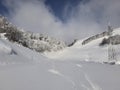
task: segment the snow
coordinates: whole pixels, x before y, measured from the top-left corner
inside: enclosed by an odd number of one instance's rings
[[[120,76],[120,71],[119,73],[120,67],[118,66],[113,66],[102,64],[93,63],[79,62],[70,61],[68,62],[62,62],[56,61],[55,64],[55,69],[51,69],[52,67],[50,63],[52,62],[48,61],[42,61],[41,63],[35,64],[27,64],[15,65],[11,65],[3,67],[0,67],[0,89],[3,90],[44,90],[118,90],[120,89],[119,85],[120,81],[119,74]],[[79,64],[83,66],[82,68],[77,67],[76,64]]]
[[[3,39],[0,39],[0,90],[120,90],[120,84],[119,86],[120,80],[120,64],[119,66],[120,61],[118,60],[115,65],[104,64],[102,63],[108,61],[107,52],[108,48],[107,46],[101,47],[99,45],[103,38],[99,38],[99,39],[93,41],[85,45],[81,45],[83,40],[78,41],[75,45],[71,47],[67,47],[67,48],[58,52],[49,52],[39,53],[35,51],[33,51],[27,48],[22,46],[15,43],[13,43]],[[119,53],[119,45],[115,46]]]
[[[120,28],[118,28],[113,31],[113,35],[120,35]]]
[[[82,42],[80,41],[77,42],[74,46],[70,47],[67,48],[62,51],[60,51],[56,53],[56,52],[44,54],[48,57],[51,58],[57,60],[55,59],[62,60],[69,60],[73,59],[75,60],[79,60],[86,61],[84,60],[89,61],[96,61],[97,59],[97,62],[100,62],[107,59],[106,55],[107,57],[107,48],[105,47],[106,48],[102,47],[99,47],[99,42],[102,41],[102,38],[98,39],[100,40],[95,40],[92,42],[90,42],[90,43],[86,45],[82,45]],[[101,53],[101,59],[100,57],[99,59],[100,55],[98,53]]]
[[[82,65],[78,64],[75,65],[79,67],[82,68]]]
[[[39,54],[41,53],[38,53],[22,46],[15,43],[14,44],[6,40],[0,39],[0,65],[15,64],[31,63],[34,63],[32,62],[36,63],[40,62],[40,58],[41,60],[45,60],[47,59]]]
[[[47,70],[50,72],[57,75],[62,76],[62,74],[56,70],[52,69],[49,69],[51,70]]]
[[[0,52],[3,52],[7,54],[11,53],[12,50],[11,47],[5,44],[1,41],[0,42]]]
[[[94,62],[101,63],[108,62],[108,50],[109,46],[107,45],[103,46],[99,46],[99,45],[106,36],[101,38],[100,38],[92,41],[84,45],[82,45],[83,40],[80,40],[75,43],[76,44],[71,47],[68,47],[63,50],[62,51],[49,53],[49,52],[44,54],[45,56],[54,60],[60,60],[64,61],[65,60],[70,60],[68,61],[72,60],[81,61]],[[120,60],[119,59],[120,57],[119,52],[120,54],[119,48],[120,50],[120,45],[113,45],[114,48],[117,54],[117,59],[116,64],[119,64]]]

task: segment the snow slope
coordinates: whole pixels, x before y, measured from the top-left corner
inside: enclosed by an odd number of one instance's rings
[[[39,34],[27,33],[22,32],[24,31],[20,31],[24,34],[24,40],[19,38],[19,35],[14,32],[16,32],[18,28],[15,26],[9,23],[4,17],[0,16],[1,20],[0,21],[0,33],[0,90],[120,90],[120,80],[119,75],[120,77],[120,66],[116,65],[102,64],[104,62],[108,62],[108,47],[107,45],[103,46],[99,46],[99,45],[106,36],[101,37],[103,35],[99,34],[98,33],[98,37],[100,36],[100,38],[95,39],[84,45],[82,44],[85,39],[77,41],[73,46],[69,47],[66,48],[66,46],[60,42],[51,38],[43,36],[44,37],[40,38]],[[34,48],[38,49],[41,43],[42,43],[44,47],[49,41],[50,45],[50,49],[52,45],[52,49],[48,50],[48,52],[40,53],[36,52]],[[11,38],[19,41],[19,39],[20,39],[21,42],[25,40],[30,46],[29,48],[23,47],[24,45],[23,46],[17,43],[8,41],[9,39],[3,35],[8,31],[8,36],[11,41]],[[118,53],[117,57],[118,59],[116,64],[119,63],[119,56],[120,50],[119,52],[120,45],[114,45],[114,47]],[[113,35],[120,35],[120,29],[117,29],[113,31]],[[106,33],[101,33],[107,35],[108,32],[104,32]],[[56,52],[49,52],[51,51],[58,51]],[[32,39],[30,39],[30,38],[32,34]],[[28,49],[30,48],[34,50],[32,50]],[[43,43],[40,41],[41,39]],[[15,36],[12,35],[16,34]],[[8,29],[9,27],[10,31]],[[27,41],[30,40],[30,42]],[[5,39],[7,38],[8,40]],[[40,40],[37,39],[39,38]],[[39,40],[40,42],[38,43]],[[43,42],[45,41],[46,43]]]
[[[118,65],[112,65],[106,64],[94,63],[101,60],[101,58],[106,58],[99,55],[104,55],[102,51],[106,51],[107,47],[98,47],[98,42],[102,40],[100,39],[90,43],[85,46],[82,46],[81,41],[79,41],[73,46],[65,49],[65,50],[58,52],[45,55],[51,57],[51,59],[44,56],[45,54],[41,55],[41,54],[24,47],[19,45],[15,43],[12,43],[6,40],[0,39],[0,86],[0,90],[120,90],[120,77],[119,79],[120,73],[120,66]],[[90,62],[84,62],[86,61],[84,60],[88,61]],[[89,61],[94,61],[95,62],[91,62]]]
[[[55,38],[51,37],[50,36],[38,33],[34,33],[32,32],[26,31],[23,29],[19,28],[8,21],[6,17],[0,15],[0,38],[6,39],[5,38],[12,42],[14,42],[24,46],[25,47],[29,48],[38,52],[42,52],[46,51],[50,52],[51,51],[58,51],[64,49],[66,46],[66,44],[62,41]]]
[[[55,60],[70,60],[85,61],[92,62],[96,62],[100,63],[109,62],[108,57],[108,53],[109,45],[100,46],[100,44],[104,38],[108,38],[108,36],[103,36],[103,37],[95,39],[96,40],[93,40],[90,42],[84,45],[82,44],[85,39],[81,40],[78,40],[74,45],[56,53],[56,52],[49,53],[45,53],[45,57],[46,56],[49,58],[51,58]],[[112,46],[114,49],[117,55],[116,54],[117,59],[116,64],[119,64],[120,62],[119,57],[120,59],[120,54],[119,56],[120,50],[120,45],[118,44],[119,45],[114,45]],[[120,35],[120,29],[118,29],[120,28],[116,29],[112,32],[114,37],[115,34],[116,35]]]
[[[12,43],[6,40],[0,39],[0,65],[4,65],[2,66],[6,65],[11,64],[9,65],[14,64],[29,63],[37,62],[38,61],[39,63],[40,59],[42,60],[46,59],[46,58],[42,56],[38,53],[29,49],[19,45],[15,43]]]
[[[3,67],[0,68],[0,90],[119,90],[120,88],[119,84],[120,82],[120,77],[119,79],[120,71],[119,73],[120,67],[118,66],[113,66],[102,64],[93,63],[79,62],[71,62],[73,61],[65,62],[54,62],[54,67],[53,69],[52,63],[48,61],[45,61],[38,64],[20,65],[14,65]]]

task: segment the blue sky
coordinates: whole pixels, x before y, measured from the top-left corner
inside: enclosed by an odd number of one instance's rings
[[[56,16],[62,19],[64,19],[63,15],[63,11],[66,5],[68,4],[72,6],[73,7],[77,6],[80,2],[82,0],[46,0],[45,4],[46,2],[46,6],[47,5],[51,7],[53,11]]]
[[[8,14],[8,9],[4,6],[2,2],[4,0],[0,0],[0,14],[5,15],[7,12]]]

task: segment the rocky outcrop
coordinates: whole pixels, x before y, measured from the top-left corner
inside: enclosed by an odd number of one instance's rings
[[[120,44],[120,35],[114,35],[116,36],[112,36],[108,38],[104,38],[100,44],[100,46],[102,46],[106,44],[110,44],[115,45]]]
[[[91,37],[87,39],[82,42],[82,45],[84,45],[92,41],[100,38],[105,36],[109,36],[112,32],[114,30],[108,30],[110,31],[106,31],[96,35]]]
[[[77,39],[73,39],[75,40],[70,44],[67,46],[69,47],[73,46],[78,40]]]

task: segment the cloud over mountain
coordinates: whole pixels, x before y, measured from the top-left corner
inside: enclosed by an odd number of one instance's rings
[[[95,0],[90,0],[85,2],[81,1],[77,6],[73,6],[70,4],[66,4],[66,5],[63,11],[64,18],[67,18],[66,22],[61,21],[61,19],[55,16],[51,7],[50,7],[45,4],[45,0],[19,0],[5,0],[4,3],[8,8],[10,12],[10,14],[9,18],[12,22],[18,26],[22,27],[26,30],[32,31],[35,32],[39,32],[44,34],[48,34],[51,36],[58,37],[56,38],[62,39],[66,41],[70,41],[70,40],[78,38],[82,38],[92,34],[95,34],[99,32],[104,31],[109,21],[114,27],[119,27],[120,25],[120,17],[119,19],[120,11],[120,1],[118,0]]]

